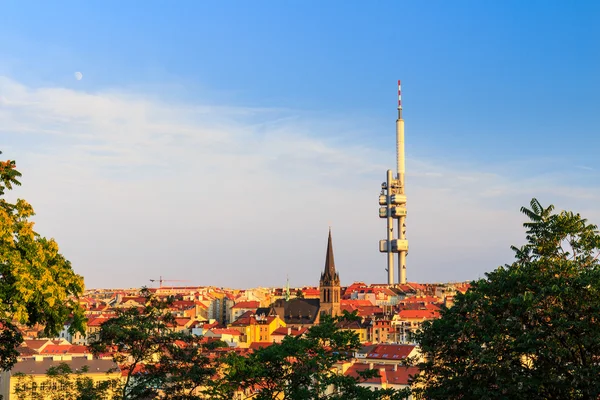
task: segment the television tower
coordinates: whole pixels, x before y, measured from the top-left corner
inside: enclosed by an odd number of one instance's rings
[[[379,241],[379,251],[387,254],[388,285],[394,285],[394,254],[398,253],[398,281],[401,285],[406,283],[406,256],[408,252],[408,241],[406,238],[406,227],[405,223],[407,212],[406,205],[405,182],[405,161],[404,138],[404,121],[402,117],[401,82],[399,79],[398,84],[398,118],[396,121],[396,139],[397,173],[395,178],[392,170],[387,171],[386,181],[382,183],[379,199],[380,208],[379,213],[380,218],[387,218],[387,239]],[[394,235],[394,220],[397,220],[397,224],[396,235]]]

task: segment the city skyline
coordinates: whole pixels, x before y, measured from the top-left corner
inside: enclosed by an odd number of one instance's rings
[[[600,27],[592,23],[600,16],[598,3],[522,2],[482,3],[464,1],[427,7],[407,3],[383,2],[374,7],[342,2],[293,4],[197,4],[185,1],[169,9],[150,1],[144,9],[112,2],[55,6],[39,2],[6,4],[0,31],[0,130],[2,157],[16,160],[24,184],[8,196],[28,199],[36,211],[36,231],[55,240],[89,287],[139,287],[159,278],[189,280],[189,285],[238,287],[283,286],[288,275],[291,286],[315,286],[324,261],[328,225],[332,225],[337,267],[343,286],[358,281],[385,283],[386,260],[377,250],[386,225],[378,216],[377,195],[386,170],[395,167],[396,80],[402,79],[406,145],[409,254],[407,258],[408,281],[461,281],[474,279],[513,259],[509,246],[525,242],[519,208],[532,198],[574,211],[599,224],[600,164],[597,160],[600,56],[594,47],[600,38]]]

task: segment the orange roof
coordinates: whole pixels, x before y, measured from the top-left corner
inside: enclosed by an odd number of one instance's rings
[[[252,342],[249,347],[249,349],[254,350],[271,346],[274,343],[270,342]]]
[[[140,374],[142,372],[146,370],[146,366],[143,364],[136,364],[132,371],[132,375]],[[121,371],[121,375],[125,377],[126,376],[127,376],[132,366],[130,365],[123,364],[118,366]]]
[[[304,296],[320,296],[320,289],[316,288],[305,288],[301,289]]]
[[[191,319],[192,318],[175,318],[175,322],[177,325],[178,326],[186,326],[189,322],[190,324]]]
[[[88,327],[95,326],[100,326],[109,319],[110,319],[103,315],[100,315],[100,316],[88,320],[87,325]]]
[[[408,297],[398,302],[401,304],[416,303],[437,303],[441,301],[438,297],[430,296],[414,296],[412,297]]]
[[[341,304],[341,310],[350,312],[357,311],[357,315],[362,317],[366,317],[371,316],[375,314],[379,314],[383,313],[383,309],[381,307],[372,305],[368,306],[355,306],[347,304]]]
[[[466,293],[467,289],[468,291],[470,287],[470,285],[471,284],[467,283],[466,284],[459,286],[458,285],[455,289],[463,294]]]
[[[244,301],[237,303],[230,308],[234,309],[256,309],[260,307],[260,303],[257,301]]]
[[[261,320],[257,320],[256,316],[246,315],[248,313],[245,313],[232,323],[229,325],[234,326],[244,326],[260,324],[269,324],[274,321],[276,317],[272,316],[267,317]]]
[[[187,309],[194,308],[195,304],[193,301],[177,300],[179,301],[174,301],[171,306],[171,308],[183,310],[183,309]]]
[[[340,302],[341,305],[345,305],[362,306],[374,306],[374,305],[371,301],[367,299],[355,300],[348,299],[346,300],[342,299]]]
[[[412,292],[415,290],[412,287],[406,284],[401,284],[403,285],[399,285],[398,288],[399,289],[403,292],[407,293],[408,292]]]
[[[43,348],[40,352],[40,354],[64,354],[68,353],[71,346],[70,344],[64,345],[59,345],[51,344],[53,345],[48,345]]]
[[[289,335],[294,336],[299,336],[305,333],[308,329],[306,328],[299,328],[289,327],[291,328],[284,327],[280,327],[272,332],[270,336],[285,336]]]
[[[397,385],[408,385],[412,376],[416,375],[420,372],[418,368],[412,367],[397,366],[390,364],[377,364],[373,365],[373,369],[378,370],[379,376],[364,380],[359,376],[358,371],[363,371],[370,368],[370,364],[354,363],[345,373],[345,375],[357,378],[362,382],[380,384],[385,383]],[[397,370],[393,370],[395,366]]]
[[[399,319],[434,319],[440,317],[440,313],[436,311],[430,310],[401,310],[398,314]]]
[[[72,345],[69,350],[69,353],[82,354],[89,353],[89,350],[87,346],[81,345]]]
[[[220,327],[221,326],[219,322],[216,321],[212,323],[203,323],[205,324],[201,327],[204,329],[211,329],[216,327]]]
[[[411,287],[416,290],[425,290],[426,288],[426,286],[425,285],[413,282],[408,282],[407,284]]]
[[[367,354],[367,358],[374,359],[397,360],[401,360],[406,358],[415,349],[415,345],[399,344],[380,344],[372,348]]]
[[[366,283],[362,282],[358,281],[360,282],[354,282],[349,286],[348,286],[346,290],[350,290],[360,288],[365,288],[369,286]]]
[[[49,340],[32,339],[34,340],[26,340],[24,341],[24,345],[36,351],[39,351],[43,346],[51,344],[51,341]]]

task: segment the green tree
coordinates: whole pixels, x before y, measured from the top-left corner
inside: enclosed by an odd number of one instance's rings
[[[426,360],[420,365],[422,373],[416,381],[424,386],[418,393],[432,399],[597,399],[600,395],[600,362],[600,267],[598,261],[600,250],[600,236],[596,226],[590,224],[578,214],[567,212],[554,213],[553,205],[545,208],[534,198],[529,207],[520,209],[530,220],[524,224],[527,243],[519,248],[512,246],[517,258],[514,262],[486,274],[486,278],[473,282],[470,289],[463,295],[457,294],[453,308],[442,310],[440,319],[426,324],[415,337]]]
[[[361,379],[343,375],[337,368],[339,363],[349,361],[360,346],[360,342],[356,333],[338,328],[341,317],[336,319],[324,315],[320,324],[312,327],[301,337],[286,336],[281,343],[260,349],[247,356],[229,353],[223,361],[222,377],[214,382],[211,394],[213,399],[230,399],[238,389],[253,393],[253,399],[260,400],[274,399],[293,400],[328,399],[345,400],[360,399],[406,399],[405,391],[383,390],[372,391],[365,387],[359,386],[359,381],[378,375],[378,370],[368,370],[363,373]]]
[[[71,332],[84,331],[84,319],[83,311],[78,302],[78,297],[84,291],[83,278],[73,272],[70,262],[59,253],[59,248],[55,240],[42,237],[33,230],[34,223],[29,220],[35,215],[32,206],[21,198],[12,203],[5,199],[5,193],[21,183],[17,180],[21,175],[16,169],[15,161],[0,162],[0,369],[10,369],[15,362],[17,354],[15,348],[23,341],[15,323],[30,325],[43,324],[45,336],[56,336],[68,319],[72,319]]]
[[[295,294],[295,297],[298,298],[304,298],[304,294],[302,290],[303,289],[298,288]]]
[[[185,399],[201,399],[200,390],[215,370],[210,361],[202,352],[201,337],[175,331],[175,319],[170,310],[172,299],[162,300],[143,287],[141,294],[145,299],[145,304],[141,309],[131,308],[118,310],[117,316],[104,322],[90,346],[94,353],[112,353],[114,361],[121,367],[125,374],[124,381],[116,382],[119,386],[118,395],[114,398],[126,400],[154,398]]]
[[[204,349],[209,350],[221,349],[225,349],[229,348],[229,345],[225,342],[221,340],[217,340],[206,343],[203,347]]]

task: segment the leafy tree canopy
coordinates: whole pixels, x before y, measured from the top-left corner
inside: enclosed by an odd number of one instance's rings
[[[377,370],[365,370],[359,379],[341,374],[338,369],[339,363],[349,361],[360,346],[360,342],[356,333],[338,328],[340,321],[345,317],[332,318],[325,315],[319,324],[310,328],[305,335],[300,337],[286,336],[282,342],[255,351],[248,356],[231,353],[225,358],[221,369],[223,376],[213,384],[212,399],[230,399],[236,390],[242,390],[252,395],[251,399],[262,400],[273,399],[296,400],[328,399],[332,400],[405,399],[408,393],[392,389],[374,390],[358,385],[362,380],[379,375]]]
[[[9,369],[16,361],[15,346],[21,343],[22,338],[14,322],[29,325],[42,324],[45,328],[44,333],[48,336],[54,336],[63,329],[64,324],[68,319],[72,319],[71,330],[83,332],[84,324],[83,312],[76,299],[84,290],[83,278],[73,272],[70,262],[59,253],[59,248],[54,239],[46,239],[35,232],[30,218],[34,216],[34,211],[31,205],[21,198],[12,203],[5,199],[5,193],[21,183],[17,180],[21,175],[16,169],[15,161],[0,162],[0,369]]]
[[[125,381],[114,382],[118,389],[112,398],[126,400],[156,398],[188,400],[201,399],[200,389],[215,372],[213,365],[202,352],[201,337],[176,331],[176,320],[169,309],[173,299],[160,299],[144,287],[140,293],[145,299],[145,305],[141,308],[132,308],[120,309],[117,316],[103,323],[97,336],[93,338],[90,347],[95,354],[111,353],[114,360],[125,373]]]
[[[534,198],[529,207],[520,209],[530,220],[523,225],[526,229],[526,244],[521,247],[512,247],[517,260],[486,274],[486,278],[473,282],[470,289],[463,295],[457,294],[453,308],[442,310],[441,318],[426,324],[415,337],[426,360],[420,366],[424,373],[417,380],[422,387],[419,393],[430,399],[597,399],[600,395],[598,379],[600,372],[600,268],[598,260],[600,252],[600,236],[596,226],[590,224],[578,214],[566,211],[555,213],[552,205],[545,208]]]

